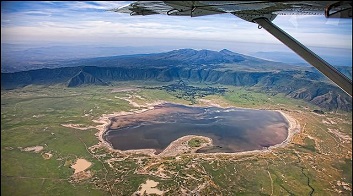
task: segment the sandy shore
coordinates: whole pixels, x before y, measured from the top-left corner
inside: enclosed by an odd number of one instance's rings
[[[174,141],[165,149],[156,156],[156,149],[150,149],[128,150],[124,151],[115,149],[111,146],[111,144],[103,139],[104,134],[109,128],[112,124],[110,118],[129,115],[134,114],[139,114],[154,109],[154,106],[167,102],[160,101],[149,104],[149,108],[128,112],[119,112],[111,114],[107,114],[103,115],[97,120],[92,120],[96,123],[102,124],[95,127],[99,130],[96,134],[99,140],[98,146],[91,146],[94,148],[100,146],[106,147],[109,151],[113,152],[128,153],[135,153],[144,154],[156,157],[175,156],[184,153],[189,152],[193,153],[198,149],[203,147],[206,145],[212,145],[212,139],[207,137],[202,136],[190,135],[184,136]],[[280,113],[287,121],[289,126],[287,138],[282,142],[273,146],[259,150],[246,151],[242,152],[228,153],[196,153],[202,155],[234,155],[255,154],[259,153],[270,152],[274,149],[284,147],[291,142],[293,137],[296,133],[300,132],[300,124],[292,117],[286,113],[279,110],[274,110]],[[208,141],[201,146],[197,148],[189,148],[186,142],[195,137],[204,139]],[[246,109],[245,107],[241,109]]]
[[[282,143],[269,147],[271,149],[279,147],[282,147],[290,143],[291,142],[294,135],[300,132],[300,125],[294,118],[287,114],[282,111],[278,110],[275,110],[280,113],[288,122],[289,126],[288,131],[288,135],[286,139]]]

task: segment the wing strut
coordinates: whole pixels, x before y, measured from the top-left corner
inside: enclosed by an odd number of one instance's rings
[[[286,45],[310,64],[315,67],[326,76],[339,86],[343,90],[352,97],[352,81],[347,77],[341,73],[335,68],[328,63],[313,52],[298,41],[267,19],[265,18],[259,18],[252,20],[261,26],[265,29],[271,34],[279,40]]]

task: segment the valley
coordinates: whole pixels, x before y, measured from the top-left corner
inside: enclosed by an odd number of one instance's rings
[[[1,91],[1,113],[2,127],[1,131],[2,185],[2,194],[9,195],[37,194],[54,195],[62,194],[69,195],[91,194],[96,195],[124,195],[141,194],[142,189],[156,194],[173,195],[191,194],[212,195],[254,194],[283,195],[287,194],[302,195],[316,194],[341,195],[350,195],[352,186],[352,146],[352,117],[351,112],[339,111],[324,111],[322,115],[313,111],[322,109],[303,100],[290,98],[282,94],[273,95],[254,91],[248,88],[230,85],[186,83],[194,89],[227,89],[221,94],[213,93],[200,97],[195,96],[195,102],[159,87],[176,84],[173,82],[165,82],[136,80],[134,81],[115,81],[109,86],[92,85],[69,88],[65,84],[45,85],[34,84],[19,88]],[[300,127],[300,132],[294,135],[286,145],[266,151],[235,154],[194,154],[194,150],[207,143],[205,138],[187,138],[182,141],[189,150],[182,154],[176,153],[166,156],[155,156],[137,152],[112,151],[100,138],[110,117],[138,112],[161,102],[169,102],[187,105],[204,106],[217,105],[221,107],[238,107],[273,110],[279,110],[293,118]],[[76,174],[72,166],[80,162],[86,161],[88,167]],[[22,151],[36,146],[40,147],[40,151]],[[200,140],[202,144],[195,144],[195,139]]]

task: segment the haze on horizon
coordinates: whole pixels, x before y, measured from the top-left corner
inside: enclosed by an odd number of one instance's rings
[[[259,30],[256,24],[247,22],[230,14],[225,14],[197,17],[174,17],[161,15],[137,16],[113,12],[107,10],[120,7],[133,1],[125,1],[115,2],[111,1],[67,2],[19,2],[1,1],[1,38],[2,50],[7,50],[6,44],[16,44],[29,48],[56,46],[74,46],[135,47],[148,48],[152,53],[184,48],[220,50],[225,48],[237,52],[250,55],[255,55],[262,52],[295,54],[271,35],[263,29]],[[322,16],[277,16],[274,23],[331,63],[343,58],[346,65],[352,65],[352,19],[328,19]]]

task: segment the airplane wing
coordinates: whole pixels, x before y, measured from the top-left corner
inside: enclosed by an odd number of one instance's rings
[[[171,16],[188,16],[195,17],[216,14],[230,13],[244,20],[256,23],[262,27],[291,49],[305,60],[316,68],[340,87],[344,91],[352,97],[352,81],[331,65],[325,61],[284,31],[271,22],[279,15],[323,15],[327,18],[352,18],[352,1],[138,1],[126,6],[120,8],[109,10],[115,12],[128,13],[131,15],[142,15],[163,14]]]

